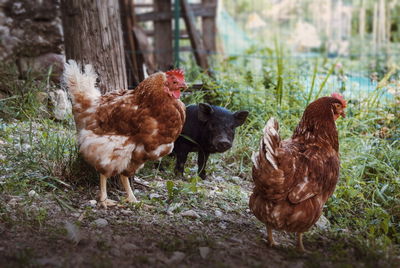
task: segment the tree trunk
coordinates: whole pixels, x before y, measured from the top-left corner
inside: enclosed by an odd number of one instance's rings
[[[169,19],[163,20],[154,21],[154,41],[155,57],[158,69],[164,71],[168,70],[173,64],[173,58],[172,35],[172,21]],[[171,0],[154,0],[154,12],[171,12]]]
[[[99,75],[100,81],[98,85],[102,93],[127,88],[127,83],[124,52],[118,1],[108,0],[61,0],[62,19],[63,25],[65,50],[67,59],[73,59],[80,63],[86,64],[91,63]]]

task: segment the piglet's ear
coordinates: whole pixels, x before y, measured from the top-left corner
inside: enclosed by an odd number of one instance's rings
[[[199,103],[198,108],[199,106],[198,113],[198,118],[199,120],[204,122],[210,119],[210,118],[213,113],[214,112],[212,107],[208,104],[204,103]]]
[[[249,113],[248,111],[239,111],[234,113],[235,123],[235,127],[241,126],[245,121]]]

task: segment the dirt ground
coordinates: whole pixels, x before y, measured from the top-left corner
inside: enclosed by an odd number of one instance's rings
[[[136,205],[123,204],[106,210],[98,207],[95,201],[98,188],[95,184],[87,187],[76,187],[63,193],[33,192],[18,196],[2,195],[0,200],[2,216],[0,226],[0,267],[316,267],[351,267],[357,260],[335,260],[324,255],[336,242],[325,237],[320,230],[314,230],[305,236],[304,243],[310,253],[299,253],[294,249],[295,235],[275,231],[275,238],[280,245],[274,249],[267,246],[265,228],[248,210],[247,203],[251,187],[251,182],[237,178],[225,181],[218,177],[211,180],[197,182],[195,192],[186,191],[187,182],[182,181],[174,183],[185,187],[176,187],[176,197],[171,199],[171,193],[166,190],[166,181],[159,177],[152,177],[135,184],[135,194],[142,202]],[[114,199],[123,196],[117,184],[109,186],[110,197]]]

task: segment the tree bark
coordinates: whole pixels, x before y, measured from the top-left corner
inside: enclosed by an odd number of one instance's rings
[[[173,58],[172,35],[172,22],[170,18],[165,20],[154,21],[154,39],[155,57],[158,69],[164,71],[168,70],[173,64]],[[154,11],[159,12],[171,12],[171,0],[154,0]]]
[[[127,82],[122,32],[118,1],[108,0],[61,0],[61,5],[65,50],[67,59],[73,59],[82,64],[92,64],[99,76],[100,81],[98,85],[102,93],[127,88]]]

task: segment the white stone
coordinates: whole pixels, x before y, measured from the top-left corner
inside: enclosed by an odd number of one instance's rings
[[[108,225],[108,221],[106,219],[100,218],[98,219],[93,222],[97,227],[102,228]]]
[[[206,259],[206,258],[208,255],[210,251],[210,248],[208,247],[199,247],[199,251],[202,258],[205,259]]]
[[[95,200],[89,200],[87,204],[88,204],[88,206],[92,207],[96,207],[97,203],[97,201]]]
[[[175,251],[171,257],[171,258],[167,260],[167,264],[176,264],[181,262],[185,257],[186,256],[185,253],[177,251]]]
[[[219,209],[216,209],[215,212],[214,211],[216,217],[220,218],[224,215],[223,214]]]
[[[40,196],[33,190],[31,190],[30,192],[29,190],[28,196],[32,198],[36,198]]]
[[[12,198],[8,203],[8,205],[13,206],[14,206],[18,203],[18,199],[14,198]]]
[[[323,215],[321,215],[317,222],[316,221],[315,225],[317,228],[325,231],[329,229],[330,227],[330,223],[328,219]]]
[[[149,196],[150,199],[156,198],[160,198],[161,196],[157,193],[151,193]]]
[[[188,210],[186,211],[181,213],[180,215],[184,217],[195,218],[195,219],[200,218],[200,215],[196,212],[193,210]]]
[[[138,246],[134,245],[136,244],[130,243],[126,243],[122,245],[121,248],[126,251],[130,251],[138,249]]]

